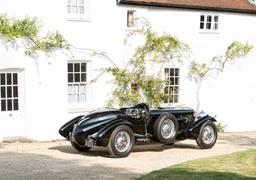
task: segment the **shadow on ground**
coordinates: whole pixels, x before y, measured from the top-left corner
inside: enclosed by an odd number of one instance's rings
[[[195,145],[191,144],[180,144],[168,145],[164,145],[157,143],[154,143],[150,144],[139,144],[135,145],[133,152],[133,153],[140,152],[159,152],[170,149],[174,148],[179,149],[197,149],[199,148]],[[71,145],[61,145],[59,146],[55,146],[48,149],[51,150],[56,150],[60,151],[64,153],[73,154],[82,154],[88,156],[93,156],[110,157],[107,147],[94,147],[94,149],[87,152],[79,152],[72,148]]]
[[[237,134],[234,134],[230,135],[226,134],[224,135],[220,135],[218,138],[218,140],[221,140],[220,144],[234,144],[240,146],[256,146],[256,136],[254,137],[245,136]]]
[[[97,164],[82,162],[84,164],[80,164],[75,160],[64,160],[55,158],[50,156],[33,154],[15,153],[0,153],[0,174],[1,180],[17,179],[22,180],[32,179],[35,180],[52,179],[56,180],[65,179],[74,179],[78,180],[91,179],[132,179],[141,175],[134,173],[126,169],[120,168],[115,168],[103,166],[102,164]],[[94,164],[89,166],[88,164]]]

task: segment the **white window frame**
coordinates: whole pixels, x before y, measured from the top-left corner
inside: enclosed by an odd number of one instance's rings
[[[66,73],[67,77],[67,99],[69,110],[70,111],[74,111],[82,109],[85,109],[89,107],[91,102],[89,101],[91,101],[90,96],[91,98],[91,87],[89,81],[90,83],[90,73],[91,67],[90,61],[84,60],[69,60],[67,63],[67,69]],[[72,64],[79,63],[86,63],[86,82],[74,82],[70,83],[68,79],[68,73],[69,75],[68,68],[68,64],[70,63],[74,63]],[[86,86],[85,93],[85,102],[71,103],[69,101],[69,85],[71,84],[84,84]],[[81,71],[80,72],[81,74]]]
[[[181,69],[177,67],[165,67],[164,70],[164,79],[166,83],[164,87],[164,93],[166,88],[172,88],[177,88],[177,92],[176,92],[172,94],[171,93],[172,99],[170,100],[169,98],[166,103],[164,100],[164,104],[178,104],[180,101],[180,74]],[[173,84],[169,84],[169,78],[173,78],[174,80],[174,82],[170,82]],[[171,75],[170,74],[170,69],[174,69],[174,73],[175,74]],[[170,75],[166,76],[166,69],[168,69],[169,70],[169,74]],[[168,94],[170,94],[170,93],[169,89],[168,90]],[[176,74],[176,72],[178,69],[178,74]],[[177,97],[177,102],[175,98],[175,97]],[[175,80],[178,79],[178,82]]]
[[[199,28],[200,32],[216,33],[218,33],[220,29],[220,18],[219,14],[216,14],[212,13],[210,14],[200,14],[199,21]],[[207,25],[210,24],[211,28],[209,29],[207,29]],[[204,16],[204,21],[201,21],[201,17]],[[211,19],[211,20],[209,23],[208,18],[209,16]],[[204,26],[202,30],[201,28],[201,24],[203,23],[203,27]],[[218,20],[216,21],[215,22],[215,18],[216,16]],[[217,29],[215,29],[215,28],[217,24]]]
[[[84,0],[84,13],[69,13],[68,10],[69,3],[68,5],[69,0],[66,1],[66,6],[67,20],[70,21],[91,21],[91,3],[90,1],[92,0]],[[80,0],[76,0],[78,1]]]
[[[17,83],[18,89],[18,110],[6,111],[1,111],[1,108],[0,111],[0,118],[12,118],[21,117],[23,115],[24,109],[24,73],[23,69],[17,68],[9,68],[5,69],[0,69],[0,73],[5,73],[3,74],[10,73],[17,73],[18,77],[18,85]],[[13,91],[12,94],[13,96]]]

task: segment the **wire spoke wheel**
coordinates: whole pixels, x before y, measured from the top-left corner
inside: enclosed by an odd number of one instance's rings
[[[172,138],[175,134],[175,126],[172,120],[171,119],[167,119],[162,123],[161,128],[161,135],[166,139]]]
[[[214,123],[210,121],[207,121],[201,126],[198,137],[196,140],[197,145],[202,149],[207,149],[211,148],[215,145],[217,138],[217,129]]]
[[[216,139],[215,134],[213,128],[210,126],[206,126],[203,130],[202,135],[202,139],[205,144],[211,144],[214,140],[215,142],[215,137]]]
[[[116,150],[123,153],[124,152],[128,150],[130,145],[131,141],[130,135],[126,132],[124,131],[120,131],[120,133],[119,131],[115,137],[115,146]]]
[[[110,154],[115,157],[126,157],[130,154],[133,149],[135,143],[135,139],[133,131],[129,126],[125,125],[121,125],[117,127],[116,127],[111,134],[110,139],[109,137],[108,147]]]

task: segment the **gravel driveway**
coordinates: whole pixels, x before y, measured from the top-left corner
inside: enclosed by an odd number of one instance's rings
[[[65,141],[25,143],[13,143],[9,144],[5,143],[0,144],[0,179],[13,179],[25,180],[50,179],[48,180],[68,179],[133,179],[151,171],[163,168],[172,165],[195,159],[231,153],[233,152],[245,150],[249,148],[256,148],[256,132],[251,133],[228,133],[220,134],[218,141],[214,148],[207,150],[202,150],[198,149],[194,141],[188,140],[181,142],[179,142],[172,146],[163,146],[159,144],[141,145],[137,145],[133,153],[132,152],[128,158],[115,159],[108,156],[107,149],[103,148],[96,148],[92,151],[85,153],[80,153],[71,148],[70,143]]]

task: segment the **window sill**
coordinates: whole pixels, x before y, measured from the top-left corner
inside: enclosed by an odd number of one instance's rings
[[[203,31],[199,31],[199,34],[220,34],[220,32],[218,31],[207,30]]]
[[[85,22],[91,22],[91,18],[82,16],[73,17],[71,16],[69,17],[67,17],[67,21],[72,21]]]
[[[91,108],[69,108],[68,111],[68,113],[87,113],[95,109]]]

